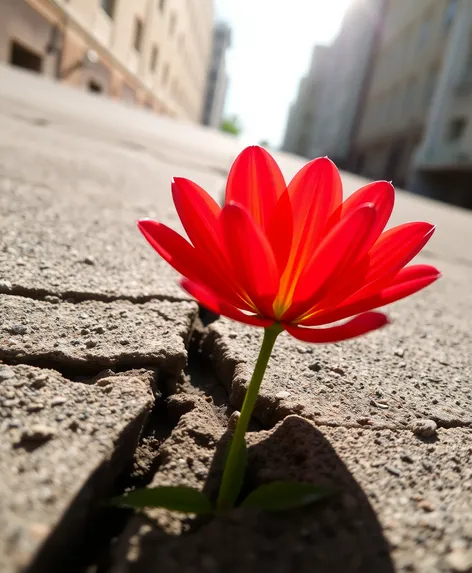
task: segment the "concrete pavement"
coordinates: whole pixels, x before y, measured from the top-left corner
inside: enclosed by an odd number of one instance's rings
[[[283,478],[336,484],[343,494],[326,505],[278,515],[238,511],[208,523],[194,523],[164,511],[147,511],[140,517],[103,508],[108,498],[127,487],[152,484],[189,483],[215,493],[229,414],[240,406],[262,333],[221,318],[205,327],[196,319],[198,308],[175,284],[176,274],[147,246],[135,228],[136,218],[149,215],[179,229],[169,192],[172,175],[191,177],[220,200],[227,170],[240,148],[237,140],[53,84],[37,77],[0,66],[0,361],[0,432],[2,436],[2,483],[0,487],[2,572],[83,571],[145,573],[153,571],[235,571],[418,572],[463,572],[472,571],[472,474],[470,463],[472,428],[472,248],[472,213],[399,192],[393,222],[428,219],[439,227],[421,259],[441,268],[445,277],[427,290],[387,309],[394,323],[386,329],[351,342],[326,346],[308,346],[283,335],[278,341],[260,397],[250,438],[248,485]],[[284,172],[290,177],[303,163],[297,157],[279,155]],[[360,178],[343,173],[346,194],[364,183]]]

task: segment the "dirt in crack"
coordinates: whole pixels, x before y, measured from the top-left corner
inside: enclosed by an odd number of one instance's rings
[[[156,399],[154,407],[145,424],[130,468],[117,479],[114,495],[119,495],[125,491],[146,487],[157,473],[162,462],[161,447],[177,425],[181,417],[192,408],[191,401],[188,405],[182,404],[177,407],[170,398],[177,394],[195,395],[203,398],[212,405],[215,412],[225,425],[231,412],[226,391],[212,369],[210,359],[202,352],[201,341],[205,327],[198,319],[188,348],[188,362],[184,372],[177,378],[160,373],[156,383]],[[130,510],[113,507],[105,507],[97,517],[91,530],[87,534],[81,546],[86,549],[87,558],[71,573],[105,573],[109,571],[112,552],[116,540],[123,531],[134,513]]]

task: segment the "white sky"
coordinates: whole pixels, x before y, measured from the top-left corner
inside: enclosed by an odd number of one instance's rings
[[[216,0],[217,18],[226,21],[232,29],[232,45],[228,53],[228,69],[230,80],[224,115],[238,115],[242,124],[245,144],[256,143],[265,138],[274,146],[280,145],[282,141],[289,107],[295,96],[300,78],[306,73],[314,44],[330,44],[338,32],[343,15],[350,0]]]

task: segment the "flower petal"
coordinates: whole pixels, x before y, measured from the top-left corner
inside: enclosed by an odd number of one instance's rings
[[[220,299],[209,290],[204,287],[186,279],[182,279],[181,284],[182,288],[192,296],[200,303],[209,310],[216,313],[237,321],[256,326],[266,327],[271,325],[273,320],[261,318],[254,315],[246,315],[238,309]]]
[[[226,189],[226,204],[234,202],[242,206],[251,216],[255,222],[265,230],[269,224],[278,199],[287,187],[281,171],[274,158],[263,148],[256,146],[245,148],[234,161],[229,174]]]
[[[278,200],[266,232],[267,236],[272,248],[277,264],[279,271],[280,277],[285,269],[291,250],[293,234],[293,224],[292,209],[288,190],[285,190]]]
[[[395,196],[394,186],[390,182],[384,181],[375,181],[359,189],[345,200],[340,207],[341,211],[340,217],[342,218],[366,203],[373,203],[377,213],[376,224],[372,227],[370,235],[366,241],[366,250],[370,249],[383,231],[391,215],[394,206]]]
[[[389,323],[388,319],[384,314],[376,312],[367,312],[356,317],[344,324],[327,328],[315,329],[293,326],[282,324],[288,333],[294,337],[305,342],[320,343],[330,343],[350,339],[380,328]]]
[[[208,193],[198,185],[187,179],[181,178],[174,178],[172,185],[172,193],[175,206],[183,226],[192,244],[196,247],[208,251],[210,256],[214,256],[214,251],[218,250],[219,235],[218,237],[219,221],[221,209],[218,205]]]
[[[251,306],[234,290],[238,285],[237,281],[230,282],[224,278],[223,273],[219,272],[218,267],[203,252],[198,250],[176,232],[165,225],[152,220],[144,219],[138,222],[138,227],[151,245],[178,273],[191,280],[206,285],[215,292],[240,308],[249,310]]]
[[[272,304],[278,290],[279,282],[276,262],[268,240],[260,228],[243,208],[234,204],[228,204],[223,208],[221,218],[222,230],[229,258],[233,266],[234,274],[260,312],[266,316],[273,316]]]
[[[281,284],[281,298],[285,299],[286,305],[290,304],[296,282],[324,236],[326,227],[331,215],[339,206],[342,200],[342,185],[339,173],[335,165],[327,158],[319,158],[310,162],[298,172],[288,186],[288,190],[292,206],[293,220],[293,239],[291,252]]]
[[[374,294],[367,295],[361,299],[353,300],[353,297],[337,308],[320,312],[299,322],[305,326],[316,326],[344,319],[357,314],[381,307],[413,294],[430,285],[440,277],[441,273],[434,267],[427,265],[412,265],[401,270],[396,276],[389,286]]]
[[[372,204],[365,204],[346,214],[328,234],[300,278],[295,289],[292,306],[281,319],[290,322],[310,309],[323,297],[323,293],[330,293],[332,285],[350,262],[358,257],[360,252],[364,252],[366,247],[365,242],[377,220],[376,208]]]
[[[138,221],[138,227],[148,242],[158,253],[167,262],[180,274],[194,281],[199,275],[199,263],[197,259],[195,248],[185,239],[173,230],[159,222],[148,219],[142,219]]]

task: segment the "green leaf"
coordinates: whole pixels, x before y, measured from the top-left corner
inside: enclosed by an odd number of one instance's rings
[[[245,440],[243,440],[239,449],[233,452],[232,463],[232,471],[224,473],[221,487],[224,487],[224,504],[221,505],[221,508],[228,509],[233,508],[242,488],[246,471],[248,459],[247,454],[247,448]],[[227,454],[226,452],[225,469],[227,464],[226,464],[233,439],[232,438],[228,445]]]
[[[306,483],[277,481],[259,487],[248,495],[241,505],[241,507],[252,508],[256,508],[273,511],[285,510],[303,506],[325,499],[334,494],[334,489],[322,486],[318,486]]]
[[[185,486],[163,486],[152,488],[145,488],[137,490],[119,497],[113,498],[112,502],[118,505],[136,508],[155,507],[187,513],[204,514],[208,514],[213,512],[213,508],[211,502],[201,491]]]

